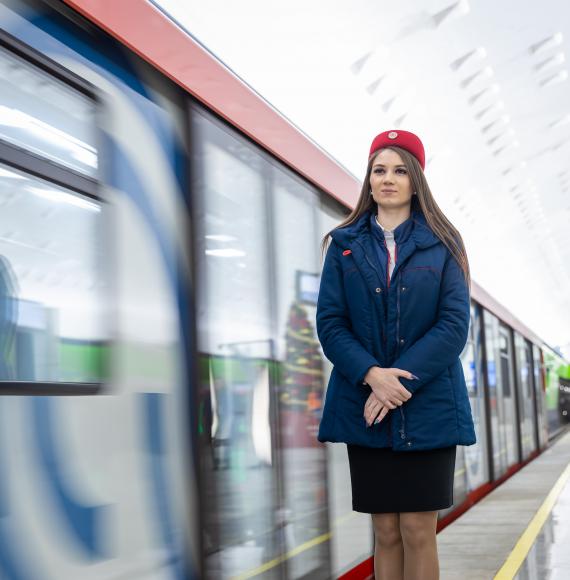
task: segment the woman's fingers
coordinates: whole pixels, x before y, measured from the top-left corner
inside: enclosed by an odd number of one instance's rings
[[[382,407],[382,403],[372,394],[371,394],[368,399],[365,405],[364,414],[365,419],[368,425],[370,425]]]
[[[384,405],[389,405],[387,406],[393,405],[388,408],[395,408],[396,405],[400,405],[406,401],[400,400],[404,397],[400,394],[398,390],[394,389],[395,390],[388,390],[388,392],[384,392],[376,398]]]
[[[373,392],[369,395],[364,407],[364,416],[368,427],[373,423],[377,424],[382,421],[389,411],[401,406],[411,397],[411,393],[400,384],[389,396],[381,392],[382,398]]]
[[[412,395],[407,389],[401,385],[400,386],[399,392],[398,394],[399,396],[404,402],[410,399]]]
[[[378,403],[371,405],[369,409],[367,409],[364,416],[368,424],[370,425],[381,408],[381,405]]]
[[[374,422],[375,424],[380,423],[387,414],[389,410],[388,406],[384,405],[376,400],[376,401],[370,403],[364,414],[368,427]]]
[[[400,406],[405,402],[406,398],[401,392],[397,392],[393,397],[386,397],[383,401],[373,393],[371,393],[366,402],[364,408],[364,416],[366,421],[369,426],[375,421],[380,422],[385,417],[389,410],[395,409]],[[399,400],[402,396],[405,400]]]
[[[368,426],[372,425],[376,417],[380,414],[383,407],[379,406],[381,407],[376,408],[374,412],[370,415],[366,417],[366,419]]]
[[[391,399],[400,402],[397,404],[401,404],[407,401],[411,397],[411,393],[404,388],[401,384],[400,386],[391,393]]]
[[[368,424],[370,424],[371,423],[378,412],[380,407],[376,404],[373,404],[365,411],[364,416]]]
[[[388,412],[388,408],[387,407],[383,407],[380,412],[378,416],[375,420],[375,424],[380,423],[383,418],[385,417]]]

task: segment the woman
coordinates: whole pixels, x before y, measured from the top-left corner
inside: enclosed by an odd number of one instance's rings
[[[318,436],[318,440],[347,443],[354,510],[371,514],[375,536],[375,574],[377,579],[435,579],[439,577],[436,532],[438,510],[452,506],[456,445],[473,445],[476,439],[460,356],[467,339],[470,316],[470,272],[462,237],[436,204],[424,175],[425,155],[423,144],[415,134],[397,130],[382,132],[372,141],[366,175],[357,205],[348,218],[323,238],[323,253],[330,235],[332,240],[324,262],[317,307],[317,332],[325,355],[333,364]]]

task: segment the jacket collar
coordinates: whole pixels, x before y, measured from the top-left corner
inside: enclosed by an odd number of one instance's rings
[[[428,225],[424,215],[421,211],[416,210],[412,210],[410,217],[395,228],[394,233],[394,238],[397,245],[403,245],[410,237],[415,243],[416,247],[423,249],[431,246],[440,243],[440,239],[436,236]],[[360,238],[373,236],[383,242],[384,238],[384,231],[375,223],[376,207],[363,213],[354,223],[347,226],[335,229],[331,232],[331,236],[337,243],[343,247],[349,247],[352,242]]]

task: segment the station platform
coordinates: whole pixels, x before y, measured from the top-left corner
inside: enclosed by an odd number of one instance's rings
[[[441,580],[482,580],[486,579],[551,580],[570,579],[570,431],[560,437],[544,452],[438,534],[438,546]]]

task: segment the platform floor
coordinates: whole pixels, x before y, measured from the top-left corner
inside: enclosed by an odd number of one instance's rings
[[[438,535],[438,545],[441,580],[483,580],[487,579],[550,580],[570,579],[570,461],[570,431],[556,441],[550,448],[492,492]],[[552,498],[557,494],[550,512],[544,504],[548,497]],[[507,561],[510,565],[508,570],[504,565]]]

